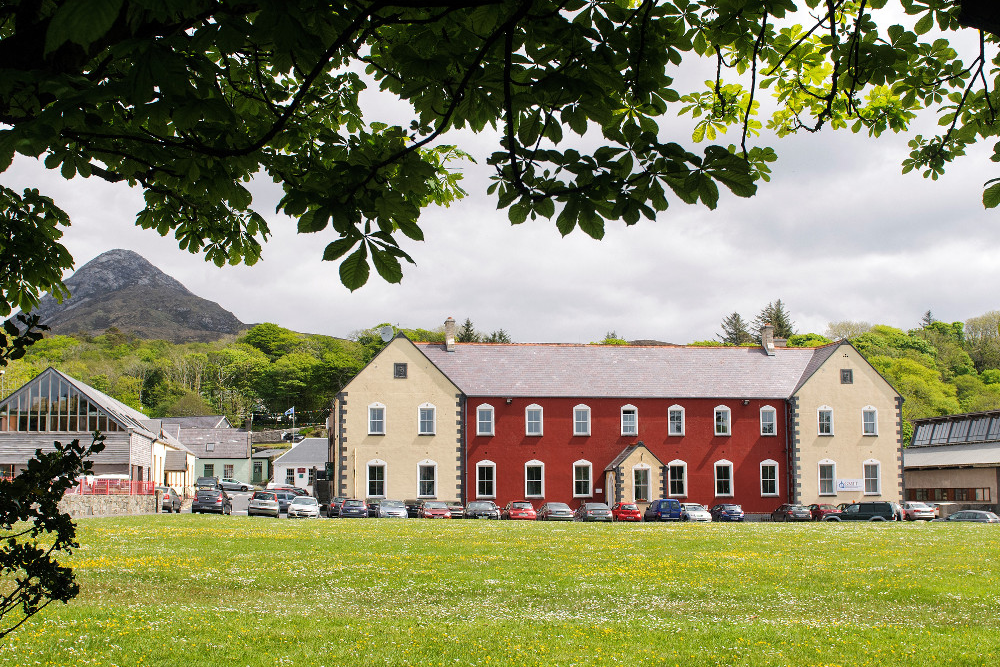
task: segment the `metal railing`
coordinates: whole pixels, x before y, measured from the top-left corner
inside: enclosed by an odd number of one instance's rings
[[[155,482],[147,481],[94,479],[89,482],[82,480],[76,486],[69,489],[66,494],[91,495],[150,495],[154,493]]]

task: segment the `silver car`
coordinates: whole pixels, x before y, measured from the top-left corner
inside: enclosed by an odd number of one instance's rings
[[[317,499],[309,496],[298,496],[289,503],[287,510],[287,518],[303,517],[319,518],[319,504]]]
[[[378,518],[408,518],[408,513],[404,502],[400,500],[380,500],[378,507]]]
[[[255,491],[249,500],[247,512],[249,516],[261,515],[279,517],[280,509],[276,491]]]
[[[907,501],[902,503],[905,519],[910,521],[921,520],[925,520],[930,521],[936,518],[936,512],[934,508],[922,502],[916,501]]]
[[[693,521],[712,522],[711,513],[702,505],[694,503],[681,503],[681,517],[682,521]]]

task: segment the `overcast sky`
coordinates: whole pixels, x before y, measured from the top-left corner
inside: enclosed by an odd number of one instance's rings
[[[861,320],[911,329],[929,308],[941,321],[963,320],[1000,307],[1000,214],[982,209],[982,184],[1000,171],[988,158],[992,146],[979,146],[937,181],[900,173],[908,137],[884,135],[878,140],[839,131],[769,141],[779,154],[771,183],[761,183],[756,197],[745,200],[724,194],[716,211],[670,199],[670,210],[632,227],[609,221],[605,240],[595,241],[578,230],[562,239],[553,222],[541,219],[513,227],[486,192],[489,174],[484,162],[493,148],[493,136],[453,138],[480,161],[466,169],[468,197],[449,208],[427,208],[421,219],[425,242],[400,241],[418,264],[405,266],[401,285],[384,284],[373,269],[368,285],[352,293],[340,284],[337,264],[320,261],[324,246],[335,238],[330,231],[298,236],[294,220],[274,214],[281,188],[263,179],[253,185],[255,209],[267,217],[273,233],[257,266],[219,268],[177,247],[176,240],[134,227],[135,214],[142,208],[141,192],[93,178],[68,181],[22,155],[0,179],[9,187],[38,187],[72,216],[64,240],[78,267],[113,247],[134,250],[196,294],[219,303],[246,323],[269,321],[297,331],[340,336],[387,321],[406,328],[436,328],[449,316],[471,319],[481,332],[504,328],[516,342],[591,342],[613,330],[627,339],[652,339],[680,343],[716,338],[723,317],[737,310],[749,321],[771,300],[782,298],[800,333],[825,331],[830,321]],[[690,142],[690,119],[664,122],[661,139],[676,141],[699,153],[703,148]],[[367,102],[371,121],[386,118],[377,101]],[[718,140],[721,144],[739,142],[737,133]]]

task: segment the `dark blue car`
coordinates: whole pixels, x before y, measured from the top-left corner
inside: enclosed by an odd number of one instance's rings
[[[673,498],[653,500],[643,513],[643,521],[680,521],[682,518],[682,507],[679,501]]]
[[[732,504],[720,504],[711,508],[710,512],[713,521],[721,521],[740,522],[744,521],[744,513],[740,505]]]
[[[363,500],[355,499],[346,499],[341,506],[339,514],[340,518],[368,518],[368,509],[367,505]]]

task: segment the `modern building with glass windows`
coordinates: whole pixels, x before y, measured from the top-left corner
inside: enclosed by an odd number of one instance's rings
[[[195,456],[165,430],[160,420],[153,419],[94,388],[53,368],[48,368],[0,402],[0,476],[11,477],[26,465],[37,449],[53,451],[53,441],[67,442],[76,439],[89,444],[93,431],[100,431],[105,437],[105,449],[93,457],[93,474],[127,474],[131,480],[170,484],[179,489],[191,485]]]

